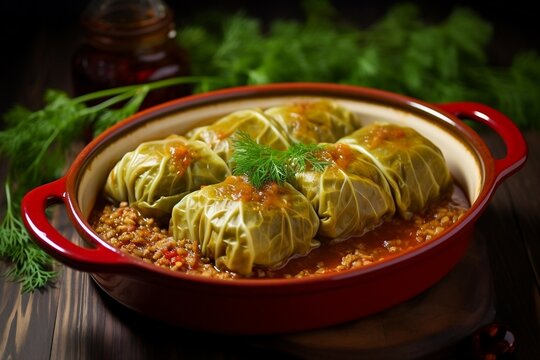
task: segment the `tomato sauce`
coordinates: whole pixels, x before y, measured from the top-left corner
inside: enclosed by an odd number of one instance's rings
[[[418,246],[439,236],[449,229],[465,212],[469,207],[468,201],[464,193],[459,187],[455,186],[453,192],[440,201],[427,208],[424,213],[415,215],[409,220],[395,216],[374,229],[359,237],[354,237],[337,242],[330,239],[321,239],[321,246],[313,250],[306,256],[292,259],[282,268],[275,270],[267,271],[267,277],[275,278],[293,276],[307,276],[311,274],[335,272],[350,268],[369,264],[394,256]]]

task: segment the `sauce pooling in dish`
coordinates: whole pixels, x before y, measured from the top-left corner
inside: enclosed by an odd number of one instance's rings
[[[102,204],[95,208],[92,224],[99,236],[121,250],[155,265],[177,271],[209,277],[228,279],[257,278],[280,278],[305,277],[348,270],[379,262],[399,255],[441,235],[460,219],[469,206],[464,193],[458,186],[454,186],[453,192],[429,208],[424,213],[416,215],[411,219],[407,220],[397,217],[392,218],[361,237],[352,238],[342,242],[323,241],[321,246],[312,250],[308,255],[291,259],[286,265],[278,269],[255,268],[251,274],[244,276],[229,271],[217,269],[211,260],[201,255],[198,244],[187,239],[174,240],[166,227],[162,227],[153,219],[142,216],[137,210],[129,207],[125,203],[117,207]]]

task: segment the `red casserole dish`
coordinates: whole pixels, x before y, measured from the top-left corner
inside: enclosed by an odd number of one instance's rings
[[[527,150],[523,136],[511,120],[499,112],[482,104],[470,103],[431,104],[389,92],[353,86],[311,83],[292,83],[232,88],[182,98],[142,111],[114,126],[87,145],[76,158],[63,178],[30,191],[23,199],[22,211],[25,224],[39,246],[61,262],[78,270],[89,272],[94,280],[109,296],[132,310],[153,318],[187,328],[217,332],[253,334],[290,332],[318,328],[360,318],[395,305],[416,295],[437,282],[449,272],[464,254],[472,237],[474,224],[486,207],[494,191],[503,180],[521,167],[526,160]],[[181,134],[198,125],[238,109],[277,105],[300,99],[329,98],[358,113],[365,122],[382,120],[411,127],[424,134],[442,150],[454,178],[466,193],[471,206],[464,216],[449,231],[432,241],[424,243],[398,256],[360,268],[308,278],[224,280],[202,277],[163,269],[123,253],[98,237],[89,224],[88,219],[109,172],[119,158],[143,141],[165,137],[172,133]],[[75,228],[91,247],[81,247],[64,238],[50,223],[45,214],[46,208],[54,203],[63,203]],[[508,151],[503,159],[495,159],[479,135],[462,121],[462,116],[486,125],[501,137]]]

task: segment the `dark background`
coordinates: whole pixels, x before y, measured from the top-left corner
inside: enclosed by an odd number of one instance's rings
[[[528,133],[528,141],[531,146],[531,155],[524,172],[516,175],[499,189],[489,208],[478,224],[479,232],[490,241],[488,251],[497,293],[497,314],[506,323],[516,328],[516,337],[521,344],[521,359],[528,359],[527,354],[538,354],[538,325],[534,316],[538,307],[533,259],[538,259],[537,233],[539,212],[537,197],[532,189],[538,189],[538,132]],[[41,58],[38,54],[54,52],[66,44],[75,44],[79,36],[79,17],[89,1],[77,0],[54,0],[50,1],[7,0],[0,3],[0,71],[0,115],[16,101],[35,109],[41,101],[43,85],[70,91],[66,86],[70,71],[69,66],[65,67],[65,75],[58,77],[58,71],[49,71],[46,66],[38,66]],[[531,10],[532,5],[523,0],[505,1],[433,1],[410,1],[419,4],[427,21],[438,21],[444,19],[455,6],[466,6],[491,23],[494,29],[493,39],[487,50],[491,63],[495,65],[508,65],[517,52],[529,49],[540,50],[540,29],[537,12]],[[297,0],[276,0],[264,2],[251,0],[227,0],[179,1],[167,0],[175,12],[178,26],[188,24],[194,14],[204,9],[218,8],[222,11],[235,11],[243,8],[249,14],[268,20],[279,17],[286,18],[297,18],[302,16],[301,2]],[[396,1],[355,1],[333,0],[340,14],[346,14],[346,21],[363,26],[368,26],[379,19]],[[58,64],[68,64],[67,52],[58,53]],[[136,334],[129,341],[136,341],[144,333],[131,329],[126,334]],[[74,327],[75,337],[86,332]],[[47,51],[47,42],[39,41],[45,39],[54,42]],[[42,314],[36,312],[33,317],[39,321]],[[35,341],[49,342],[50,338],[44,337]],[[122,328],[123,324],[114,323],[114,329]],[[64,290],[68,293],[71,288],[64,283]],[[46,333],[44,329],[39,328],[39,332]],[[7,297],[11,293],[1,293]],[[532,266],[525,259],[531,260]]]
[[[75,43],[79,36],[79,20],[82,12],[89,2],[88,0],[61,0],[45,1],[16,0],[3,2],[0,6],[0,43],[3,48],[0,52],[0,68],[2,72],[0,83],[0,114],[14,104],[15,99],[28,99],[26,106],[35,106],[40,100],[34,98],[37,94],[20,94],[22,90],[17,87],[18,81],[30,59],[37,38],[46,34],[63,40],[67,38]],[[516,52],[528,49],[540,49],[540,28],[537,14],[525,0],[503,1],[409,1],[420,5],[425,21],[438,21],[445,18],[455,6],[464,6],[470,8],[493,25],[494,29],[493,39],[487,50],[491,62],[496,65],[508,65]],[[276,0],[264,2],[244,0],[220,1],[214,0],[192,1],[179,1],[167,0],[167,4],[175,11],[177,25],[188,24],[193,15],[204,9],[216,9],[233,12],[243,9],[250,15],[254,15],[266,20],[277,18],[302,18],[302,2],[298,0]],[[368,26],[383,16],[389,7],[401,1],[356,1],[334,0],[332,4],[345,16],[344,20],[362,27]],[[46,79],[52,88],[56,86],[55,79]],[[62,89],[68,92],[72,89]]]

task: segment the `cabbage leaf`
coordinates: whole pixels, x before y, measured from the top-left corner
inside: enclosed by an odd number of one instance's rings
[[[247,109],[233,112],[221,118],[209,125],[196,128],[186,134],[192,140],[199,140],[204,142],[233,168],[232,160],[231,162],[234,149],[234,137],[235,133],[242,132],[247,134],[258,143],[279,150],[284,150],[288,148],[290,144],[289,138],[285,131],[272,119],[263,114],[261,110],[257,109]]]
[[[221,183],[207,186],[186,196],[174,207],[170,223],[171,232],[175,239],[190,239],[198,243],[203,256],[213,259],[219,269],[232,271],[245,275],[250,275],[255,267],[259,266],[272,268],[282,266],[292,257],[305,255],[320,244],[314,238],[319,226],[319,220],[308,200],[288,183],[280,185],[274,183],[267,185],[262,189],[256,189],[243,177],[231,176]]]
[[[408,219],[415,213],[421,212],[431,202],[437,199],[449,189],[452,183],[452,178],[443,155],[439,148],[431,141],[412,128],[385,123],[373,123],[357,130],[350,135],[339,140],[340,142],[349,144],[370,157],[383,172],[391,187],[394,199],[399,213],[403,218]]]
[[[105,187],[105,195],[115,202],[127,201],[131,206],[137,207],[146,216],[154,216],[160,218],[169,217],[174,205],[190,192],[198,189],[203,185],[213,184],[222,181],[231,173],[226,163],[209,148],[205,143],[198,141],[192,141],[180,136],[172,135],[165,139],[141,143],[134,151],[126,153],[110,172]]]
[[[340,138],[349,134],[355,130],[360,125],[356,115],[334,101],[324,99],[320,99],[315,101],[299,101],[289,105],[277,106],[267,109],[264,113],[273,118],[286,130],[293,142],[309,144],[328,143],[334,143]]]
[[[306,196],[316,211],[320,219],[319,236],[339,240],[354,236],[361,236],[395,214],[395,207],[390,188],[383,174],[377,167],[370,158],[345,144],[325,144],[325,153],[332,155],[327,159],[331,164],[323,172],[315,171],[306,171],[297,173],[292,184]]]

